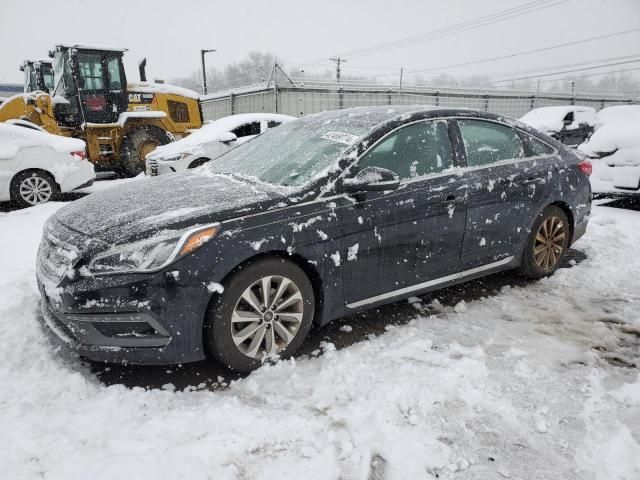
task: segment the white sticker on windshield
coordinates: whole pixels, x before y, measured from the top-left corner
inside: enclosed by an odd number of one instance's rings
[[[355,142],[358,138],[358,136],[352,135],[347,133],[337,132],[328,132],[321,137],[321,138],[348,145],[350,145]]]

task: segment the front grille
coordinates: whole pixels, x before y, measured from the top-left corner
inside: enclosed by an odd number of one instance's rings
[[[157,176],[158,174],[158,164],[156,160],[152,159],[148,159],[147,161],[146,159],[146,171],[147,175],[152,176]]]
[[[58,285],[65,275],[71,275],[73,272],[73,265],[81,258],[77,248],[63,241],[56,233],[49,222],[45,227],[39,248],[37,259],[37,273],[41,280],[50,284]]]

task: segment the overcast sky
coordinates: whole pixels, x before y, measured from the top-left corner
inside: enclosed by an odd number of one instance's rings
[[[89,0],[1,0],[0,5],[0,33],[3,43],[0,53],[0,82],[22,82],[18,66],[24,58],[43,57],[57,43],[74,42],[128,47],[125,63],[129,79],[137,79],[137,60],[145,55],[148,60],[147,72],[150,78],[171,78],[185,76],[199,68],[199,49],[216,48],[219,52],[207,55],[207,63],[218,66],[240,60],[251,50],[272,51],[290,65],[308,62],[428,32],[531,2],[527,0],[410,0],[322,0],[307,2],[301,0],[221,1],[159,0],[148,1],[122,0],[95,1]],[[559,5],[502,22],[439,39],[348,60],[343,73],[370,75],[388,73],[387,69],[416,69],[436,67],[510,54],[640,27],[640,0],[567,0]],[[584,62],[640,53],[640,31],[623,36],[464,68],[452,68],[444,71],[455,75],[490,74],[495,78],[543,67]],[[312,68],[330,68],[329,61]],[[640,67],[639,62],[618,68]]]

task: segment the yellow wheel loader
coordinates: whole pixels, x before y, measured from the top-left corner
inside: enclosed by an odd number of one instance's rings
[[[195,92],[175,86],[147,82],[144,73],[144,59],[140,66],[141,83],[127,83],[122,60],[125,49],[109,48],[84,45],[59,45],[49,54],[53,59],[54,81],[49,93],[40,90],[28,92],[8,99],[0,105],[0,123],[12,119],[23,119],[40,126],[51,133],[83,139],[87,144],[87,155],[98,169],[110,169],[127,176],[134,176],[145,170],[144,157],[159,145],[166,144],[202,126],[202,119],[198,96]]]

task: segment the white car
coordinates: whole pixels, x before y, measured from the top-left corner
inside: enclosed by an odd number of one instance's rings
[[[633,193],[640,194],[640,117],[632,117],[628,121],[607,123],[596,130],[589,140],[579,146],[578,150],[592,159],[593,172],[590,178],[592,185],[593,192],[597,194],[610,193]]]
[[[194,168],[216,158],[232,148],[262,133],[268,129],[289,121],[296,119],[292,116],[266,113],[252,113],[227,116],[206,125],[188,136],[177,141],[158,147],[146,157],[146,174],[152,176]]]
[[[565,145],[574,147],[585,141],[593,131],[595,123],[596,115],[595,109],[591,107],[569,105],[567,106],[556,106],[536,108],[530,111],[520,118],[522,122],[560,141]]]
[[[95,176],[94,166],[86,159],[85,141],[50,134],[35,125],[24,122],[14,122],[12,123],[0,123],[0,201],[12,201],[23,207],[31,206],[48,201],[58,193],[65,193],[93,183]]]

